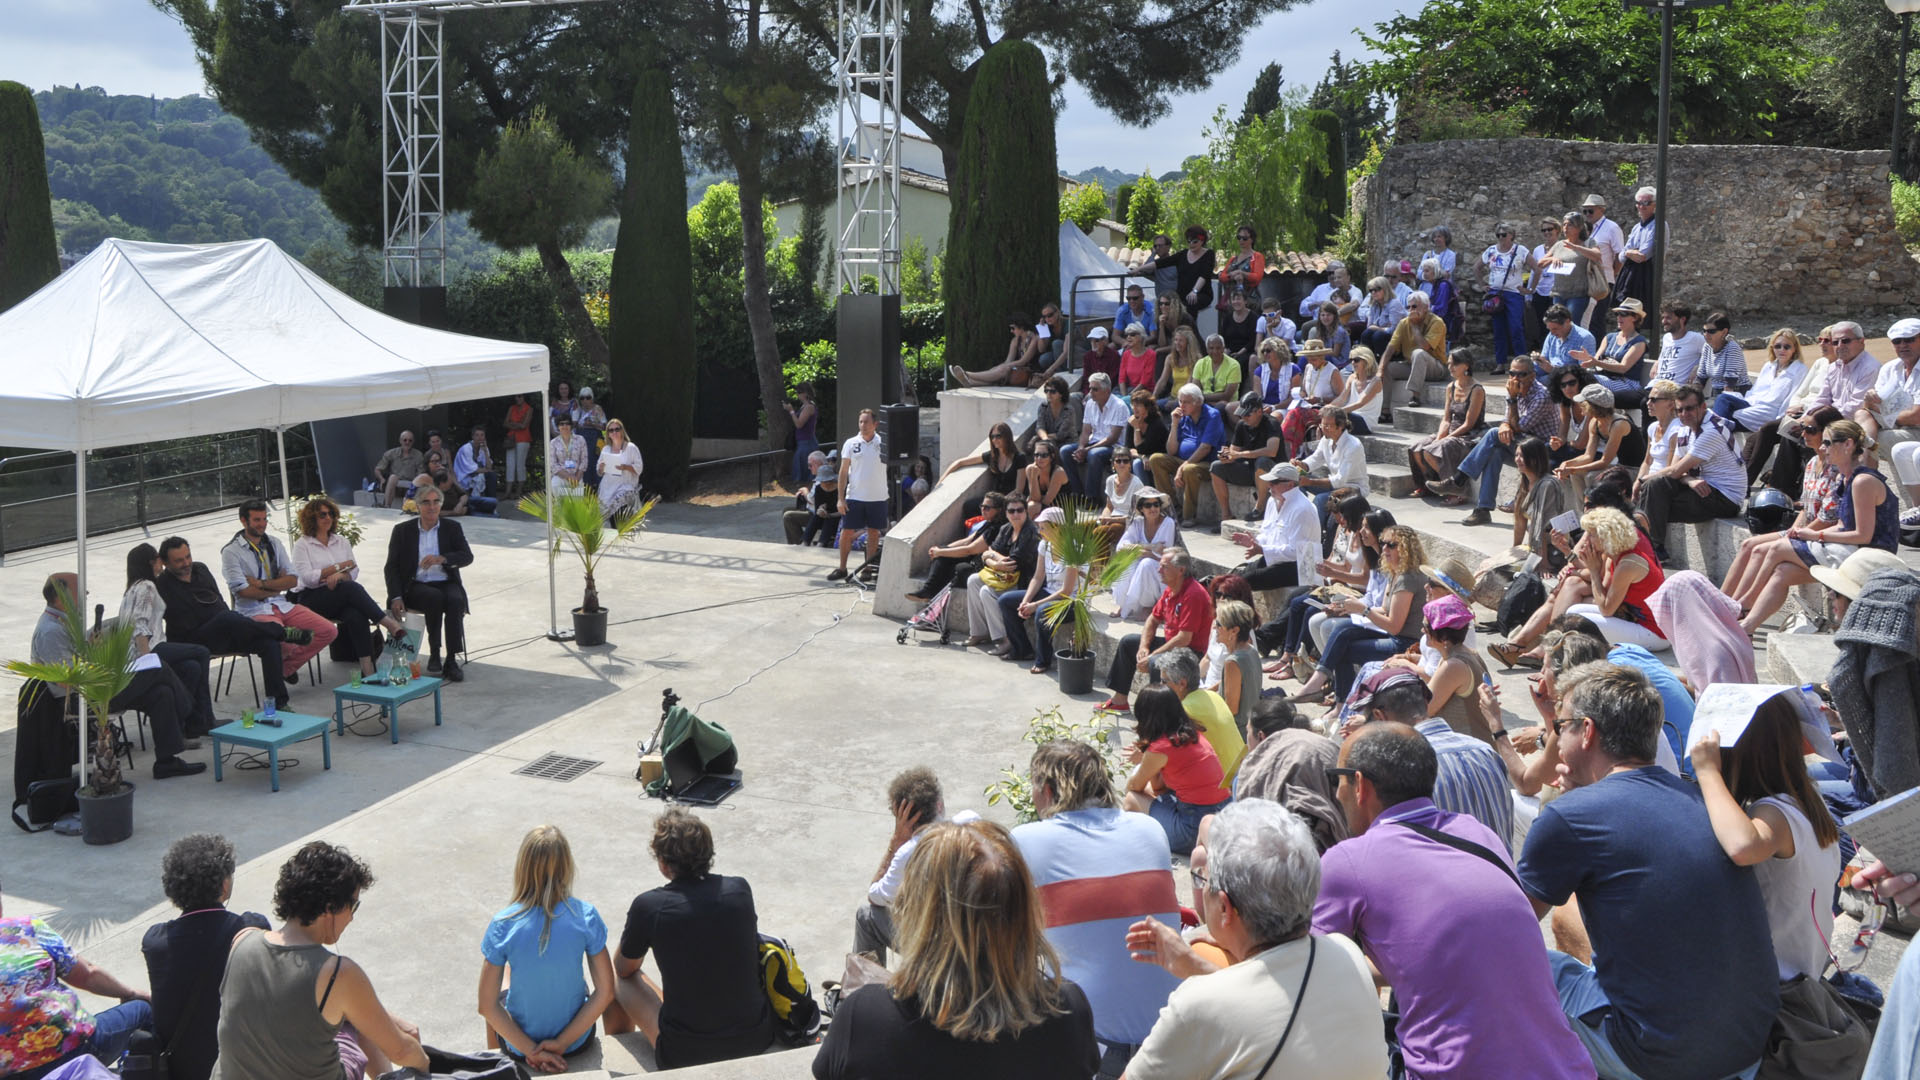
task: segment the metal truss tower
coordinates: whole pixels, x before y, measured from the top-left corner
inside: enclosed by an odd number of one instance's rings
[[[902,0],[839,0],[837,84],[841,192],[836,200],[836,289],[858,292],[863,275],[876,277],[880,295],[899,294],[902,241],[899,210],[900,194]]]

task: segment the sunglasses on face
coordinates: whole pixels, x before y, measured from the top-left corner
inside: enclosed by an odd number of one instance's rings
[[[1509,374],[1511,378],[1530,381],[1534,378],[1534,373],[1530,371],[1510,371]]]
[[[1015,514],[1025,515],[1027,511],[1026,507],[1022,506],[1008,506],[1005,512],[1010,515]]]
[[[1837,337],[1833,339],[1833,343],[1842,345],[1854,343],[1862,339],[1851,337]]]
[[[1793,343],[1785,341],[1777,341],[1771,347],[1777,351],[1791,351],[1793,347]],[[1913,339],[1904,339],[1908,341]]]
[[[1891,343],[1895,345],[1904,345],[1913,343],[1917,338],[1909,337],[1894,338],[1890,339]]]
[[[1560,735],[1567,725],[1575,724],[1587,718],[1583,717],[1570,717],[1566,718],[1556,718],[1553,723],[1553,731],[1556,736]]]
[[[1381,551],[1397,550],[1400,546],[1399,541],[1388,541],[1381,544]]]
[[[335,514],[332,510],[325,508],[321,508],[316,513],[316,517],[334,518]]]
[[[1550,235],[1560,230],[1556,227],[1544,227],[1539,231],[1544,235]]]
[[[1329,788],[1337,788],[1344,777],[1358,777],[1362,775],[1359,770],[1345,767],[1327,768],[1325,774]]]
[[[1635,206],[1650,206],[1654,205],[1654,200],[1650,199],[1635,199]]]

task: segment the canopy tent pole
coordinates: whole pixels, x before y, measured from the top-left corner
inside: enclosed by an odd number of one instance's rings
[[[81,613],[83,627],[87,588],[86,554],[88,533],[86,499],[87,486],[86,471],[86,450],[79,450],[75,452],[76,484],[77,587],[72,601]],[[94,743],[91,730],[91,721],[84,700],[79,707],[81,736],[79,785],[84,789],[87,785],[89,754]]]
[[[549,571],[549,591],[550,627],[547,637],[553,641],[565,640],[567,636],[560,632],[557,619],[557,590],[555,560],[553,513],[551,474],[552,462],[545,463],[544,480],[548,494],[546,524]],[[547,430],[551,424],[551,412],[548,388],[543,386],[540,395],[542,406],[542,415],[547,420],[542,429]]]
[[[286,459],[286,451],[284,437],[285,426],[277,426],[275,430],[279,456],[279,470],[282,483],[282,498],[287,528],[289,535],[297,535],[294,523],[294,517],[291,505],[292,498]]]

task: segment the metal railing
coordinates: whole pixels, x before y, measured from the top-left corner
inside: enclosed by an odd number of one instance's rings
[[[276,445],[271,431],[254,430],[192,440],[178,440],[135,449],[95,453],[88,456],[87,519],[90,536],[141,527],[231,506],[250,497],[282,498]],[[11,455],[0,459],[0,559],[10,552],[75,540],[74,455],[62,450]],[[319,476],[309,431],[304,425],[287,431],[287,472],[296,494],[318,490]]]
[[[687,470],[690,475],[699,471],[729,465],[752,461],[756,463],[757,494],[764,497],[766,478],[766,462],[777,454],[784,460],[790,463],[792,458],[792,451],[781,448],[776,448],[754,453],[698,462],[689,465]]]

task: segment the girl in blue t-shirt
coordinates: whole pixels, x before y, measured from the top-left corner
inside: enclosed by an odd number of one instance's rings
[[[487,1024],[489,1047],[501,1046],[539,1072],[554,1073],[566,1071],[564,1056],[587,1044],[595,1022],[615,998],[615,982],[604,921],[592,905],[570,895],[576,868],[566,838],[557,827],[549,825],[533,828],[524,838],[516,860],[513,899],[489,924],[482,944],[483,962],[479,988],[480,1011]],[[588,994],[582,959],[591,973],[593,992]]]

